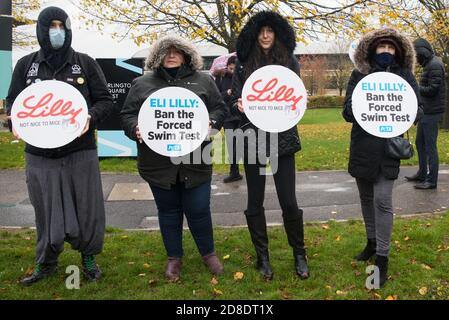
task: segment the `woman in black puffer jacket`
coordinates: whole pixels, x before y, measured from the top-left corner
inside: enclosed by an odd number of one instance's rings
[[[267,135],[267,139],[260,140],[253,137],[266,134],[255,127],[244,114],[241,102],[241,95],[245,82],[254,71],[267,65],[281,65],[289,68],[299,75],[299,64],[293,53],[296,45],[295,34],[293,29],[286,20],[277,13],[265,11],[257,14],[250,19],[242,30],[237,41],[237,53],[238,59],[233,79],[231,112],[241,113],[241,121],[240,128],[245,131],[244,137],[249,137],[244,144],[244,162],[248,191],[248,205],[245,214],[249,231],[257,254],[257,268],[266,279],[272,279],[273,273],[269,261],[267,227],[263,204],[265,189],[265,175],[260,173],[267,163],[259,159],[255,164],[251,160],[255,154],[260,155],[260,152],[277,161],[277,170],[274,174],[276,188],[283,215],[284,224],[290,246],[292,246],[295,263],[295,271],[302,280],[308,278],[309,274],[304,246],[303,211],[298,208],[295,191],[296,187],[295,178],[295,153],[301,149],[299,135],[296,127],[280,133]],[[278,141],[277,147],[273,147],[273,139]]]

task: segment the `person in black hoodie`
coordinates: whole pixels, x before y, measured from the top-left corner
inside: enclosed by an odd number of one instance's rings
[[[420,93],[422,98],[424,115],[419,121],[417,131],[416,144],[419,160],[419,170],[415,175],[406,177],[407,181],[418,181],[414,188],[424,190],[437,188],[439,165],[439,159],[437,145],[439,123],[442,117],[446,107],[446,90],[444,65],[440,59],[434,55],[434,51],[430,43],[424,39],[416,39],[414,44],[417,55],[417,59],[423,70],[420,81]]]
[[[225,121],[224,126],[230,163],[230,172],[228,176],[224,178],[223,182],[228,183],[238,181],[243,179],[242,175],[239,172],[239,165],[238,163],[240,159],[237,156],[236,146],[237,141],[233,131],[239,127],[240,119],[239,113],[229,113]],[[216,77],[215,82],[226,104],[229,105],[232,95],[232,80],[235,69],[237,57],[235,55],[228,58],[226,70],[223,75],[219,75]]]
[[[95,258],[102,251],[105,225],[105,214],[102,187],[94,131],[96,124],[106,118],[112,112],[113,104],[104,75],[96,61],[84,54],[76,52],[71,48],[72,34],[70,19],[63,9],[55,7],[48,7],[39,14],[36,29],[40,50],[26,56],[19,60],[14,70],[7,98],[7,110],[9,115],[15,99],[29,85],[45,80],[59,80],[70,84],[80,91],[88,105],[88,120],[81,136],[65,146],[53,149],[43,149],[26,144],[25,151],[27,185],[30,200],[35,210],[37,238],[36,253],[36,266],[32,275],[21,280],[21,284],[27,286],[47,277],[56,271],[58,257],[64,247],[64,241],[68,241],[73,248],[81,252],[83,271],[88,280],[95,281],[101,277],[101,272],[96,263]]]
[[[386,28],[373,31],[365,35],[360,41],[355,53],[355,62],[356,68],[352,73],[348,83],[344,106],[343,115],[346,121],[353,123],[351,134],[350,153],[348,171],[356,180],[360,196],[362,212],[365,224],[367,239],[367,244],[364,250],[354,258],[359,261],[367,261],[376,254],[375,263],[380,272],[379,282],[381,286],[387,281],[388,260],[393,223],[393,210],[392,197],[394,181],[398,178],[400,166],[400,160],[390,158],[385,152],[385,146],[387,139],[377,137],[368,133],[356,122],[352,110],[352,94],[357,85],[366,75],[378,72],[390,72],[398,75],[409,83],[418,97],[418,103],[420,107],[419,88],[413,73],[415,65],[415,51],[410,40],[393,29]]]
[[[265,167],[266,163],[249,161],[252,153],[260,154],[260,150],[270,156],[270,161],[274,156],[278,162],[277,170],[274,174],[275,185],[282,211],[282,215],[289,245],[292,247],[295,264],[295,272],[302,279],[309,278],[309,273],[304,242],[303,211],[298,208],[296,196],[296,178],[295,155],[301,148],[297,127],[296,126],[278,134],[268,134],[266,144],[259,138],[254,147],[248,138],[244,140],[244,164],[248,190],[248,204],[245,213],[248,227],[257,257],[257,268],[265,279],[273,279],[273,273],[269,259],[267,227],[264,206],[263,208],[266,176],[261,173],[261,168]],[[299,75],[300,70],[298,60],[293,54],[296,44],[295,32],[286,19],[274,12],[268,11],[262,11],[251,17],[242,30],[237,40],[237,53],[238,59],[232,85],[232,112],[241,114],[240,128],[245,131],[245,136],[249,137],[254,133],[259,136],[264,134],[251,123],[244,113],[241,101],[242,89],[249,76],[255,71],[263,66],[275,64],[289,68]],[[272,144],[273,139],[278,141],[277,147]]]
[[[191,43],[179,36],[169,35],[160,39],[152,46],[146,61],[146,68],[149,72],[134,80],[121,112],[121,123],[126,135],[131,139],[138,142],[138,169],[142,178],[148,182],[156,202],[161,233],[167,253],[167,261],[165,274],[169,281],[177,281],[180,277],[184,252],[182,240],[183,234],[183,218],[185,214],[191,232],[204,262],[213,274],[218,275],[223,273],[223,267],[215,253],[210,205],[212,165],[202,158],[200,163],[191,160],[180,163],[169,157],[158,154],[143,143],[142,136],[138,127],[138,115],[144,101],[152,94],[160,89],[170,87],[182,87],[195,93],[203,100],[209,112],[210,124],[211,128],[219,130],[222,126],[228,111],[226,106],[211,76],[200,71],[203,64],[202,58]],[[205,148],[209,146],[210,141],[204,141],[200,147],[201,155],[205,154]],[[184,156],[190,159],[194,152]]]

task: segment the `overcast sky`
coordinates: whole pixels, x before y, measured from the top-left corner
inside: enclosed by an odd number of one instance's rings
[[[42,9],[51,6],[59,7],[65,10],[71,18],[73,35],[72,46],[76,51],[86,53],[95,58],[129,58],[138,51],[145,48],[146,46],[137,47],[132,40],[128,39],[121,41],[112,38],[110,35],[117,26],[108,26],[103,35],[96,30],[86,30],[82,25],[78,18],[79,13],[79,9],[68,0],[43,0],[43,4]],[[13,49],[13,63],[25,55],[39,49],[39,45],[35,47],[23,49]],[[24,27],[31,34],[35,36],[35,25]],[[31,17],[36,19],[39,12],[35,12]]]
[[[56,6],[65,10],[71,18],[73,35],[72,42],[72,47],[77,51],[89,54],[92,58],[131,58],[135,53],[148,48],[148,44],[139,47],[130,39],[120,40],[111,38],[111,34],[115,31],[123,31],[124,27],[116,24],[112,25],[107,25],[103,32],[103,34],[96,30],[86,30],[79,19],[80,11],[77,7],[72,4],[77,2],[77,0],[43,0],[42,9],[51,6]],[[307,53],[311,50],[315,52],[328,52],[336,49],[328,48],[330,44],[326,42],[322,43],[312,43],[306,48],[302,48],[301,53]],[[15,65],[18,59],[30,53],[39,49],[38,45],[32,48],[14,48],[13,53],[13,64]],[[215,52],[212,55],[220,55],[227,52],[226,49],[213,47],[209,44],[202,44],[202,51],[209,53]],[[35,37],[35,25],[27,26],[21,28]],[[37,19],[40,10],[30,15],[30,18]]]

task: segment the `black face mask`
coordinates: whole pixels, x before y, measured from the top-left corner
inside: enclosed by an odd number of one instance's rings
[[[382,68],[386,68],[392,65],[395,61],[395,56],[389,53],[385,52],[384,53],[378,54],[377,53],[374,57],[374,60],[378,66],[379,65]]]

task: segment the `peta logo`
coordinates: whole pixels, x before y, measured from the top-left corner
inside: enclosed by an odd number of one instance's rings
[[[81,67],[78,65],[76,64],[72,66],[72,73],[75,74],[81,74]]]
[[[380,126],[379,129],[381,133],[386,133],[393,132],[393,127],[391,126]]]
[[[183,151],[182,150],[182,149],[181,145],[177,144],[170,144],[168,145],[167,146],[167,151],[172,152],[176,151],[177,152]]]
[[[39,63],[32,63],[32,64],[28,72],[27,76],[30,77],[37,76],[38,74],[39,67]]]

